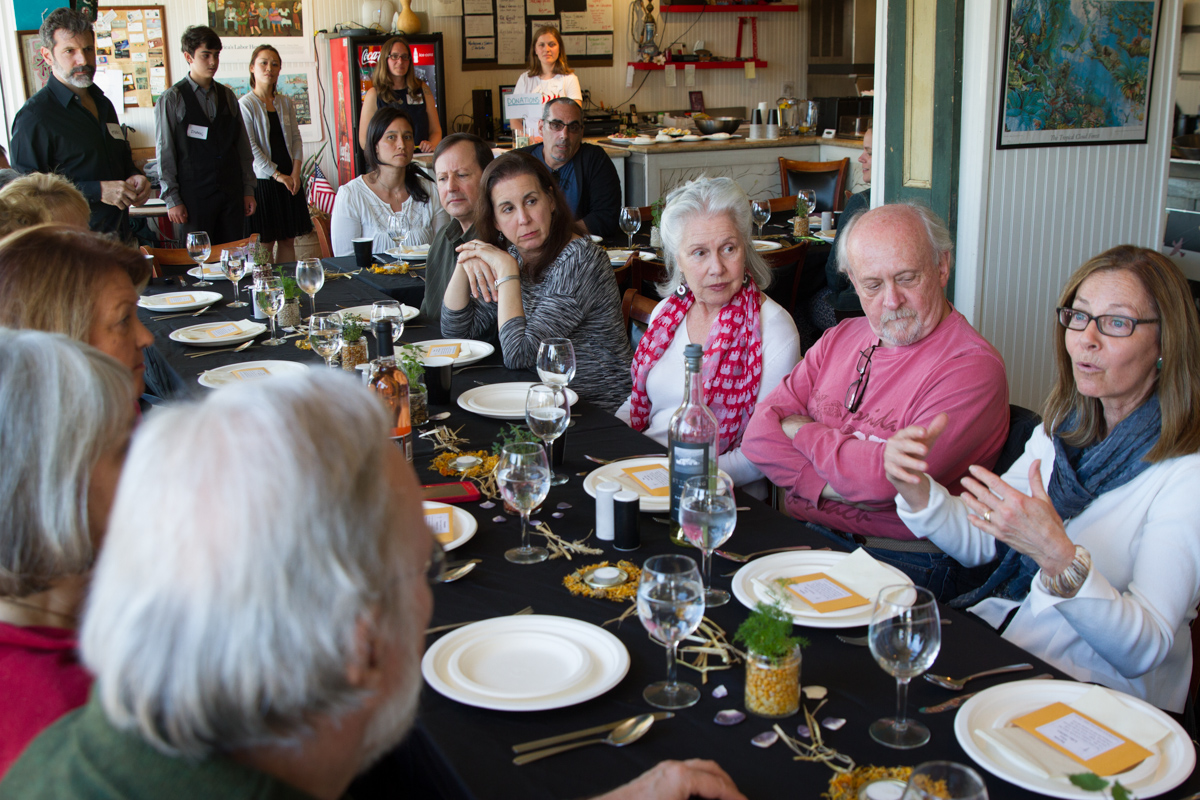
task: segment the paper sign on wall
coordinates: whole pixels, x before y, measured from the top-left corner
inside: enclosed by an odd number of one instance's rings
[[[525,118],[528,111],[535,108],[540,111],[542,104],[542,98],[540,94],[524,93],[518,94],[514,93],[504,96],[505,118],[510,119]]]

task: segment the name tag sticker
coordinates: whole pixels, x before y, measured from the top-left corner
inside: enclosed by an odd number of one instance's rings
[[[461,344],[455,343],[450,344],[429,345],[425,349],[427,357],[443,357],[458,358],[461,351]]]
[[[208,127],[193,124],[189,124],[187,128],[186,135],[190,138],[205,140],[207,139],[208,131]]]
[[[209,329],[206,332],[207,336],[216,339],[220,339],[238,335],[241,331],[238,325],[232,323]]]
[[[868,600],[824,573],[819,572],[801,576],[781,579],[780,583],[784,584],[787,589],[806,603],[819,613],[824,613],[863,606],[869,604]]]
[[[453,518],[453,512],[451,508],[434,508],[425,510],[425,522],[439,543],[443,545],[449,544],[455,537]]]
[[[176,295],[165,298],[166,303],[169,305],[183,304],[196,302],[193,296],[189,294],[185,295]]]
[[[107,128],[111,136],[114,138],[122,140],[125,138],[120,124],[109,122],[107,124]]]
[[[1124,772],[1151,756],[1152,752],[1063,703],[1056,703],[1013,720],[1012,724],[1035,736],[1040,741],[1081,764],[1097,775],[1108,776]]]
[[[240,380],[254,380],[267,377],[270,373],[268,369],[264,367],[251,367],[232,371],[230,374]]]
[[[669,496],[670,488],[670,477],[668,468],[660,464],[643,465],[645,466],[623,468],[623,472],[639,485],[645,492],[654,497],[664,497]]]

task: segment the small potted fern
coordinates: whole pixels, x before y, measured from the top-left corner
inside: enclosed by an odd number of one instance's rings
[[[345,314],[343,318],[341,360],[342,369],[348,371],[354,371],[358,365],[369,361],[367,342],[365,335],[365,326],[362,317],[352,314]]]
[[[661,229],[661,221],[662,215],[665,205],[665,198],[660,197],[654,201],[651,205],[652,226],[650,234],[650,245],[654,248],[662,248]]]
[[[284,298],[284,304],[277,317],[277,321],[280,326],[286,328],[295,328],[300,325],[302,317],[300,309],[300,299],[301,290],[294,275],[286,275],[281,268],[277,268],[276,272],[282,281]]]
[[[807,639],[792,636],[793,618],[781,605],[759,602],[749,616],[738,628],[733,640],[746,648],[745,706],[747,711],[756,715],[771,718],[782,718],[798,713],[800,700],[801,645],[807,646]]]

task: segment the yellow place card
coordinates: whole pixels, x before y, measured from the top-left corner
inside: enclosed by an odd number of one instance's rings
[[[164,298],[165,302],[169,305],[183,304],[196,302],[193,295],[188,294],[186,295],[182,295],[172,296]]]
[[[796,577],[779,579],[779,583],[783,584],[787,589],[819,613],[825,613],[868,605],[870,601],[824,573],[819,572]]]
[[[443,545],[449,544],[455,537],[453,518],[453,510],[448,507],[426,509],[424,512],[426,524],[439,543]]]
[[[1013,720],[1012,724],[1028,732],[1041,741],[1100,776],[1110,776],[1124,772],[1151,756],[1151,751],[1117,733],[1113,730],[1063,703],[1055,703],[1044,708]]]
[[[208,337],[216,339],[227,338],[241,334],[241,329],[235,323],[231,323],[208,329],[205,333]]]
[[[461,351],[461,344],[456,343],[446,344],[429,345],[425,347],[426,357],[443,357],[458,358]]]
[[[645,492],[654,497],[668,497],[670,492],[670,476],[667,466],[660,464],[650,464],[641,466],[623,468],[623,472],[639,485]]]
[[[241,380],[254,380],[266,377],[270,374],[269,370],[264,367],[251,367],[233,370],[230,374]]]

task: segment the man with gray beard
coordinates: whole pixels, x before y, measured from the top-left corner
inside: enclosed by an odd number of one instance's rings
[[[926,207],[896,203],[876,208],[853,219],[837,239],[839,269],[847,274],[867,316],[848,320],[825,333],[790,375],[757,406],[742,443],[742,450],[785,494],[786,510],[845,549],[866,548],[874,558],[897,567],[945,601],[973,587],[964,568],[929,542],[915,538],[895,514],[894,489],[885,476],[883,458],[887,439],[899,429],[915,424],[941,432],[937,451],[928,455],[930,475],[956,495],[962,492],[960,481],[972,464],[992,468],[1006,439],[1009,419],[1007,381],[1002,357],[947,300],[944,293],[953,264],[952,243],[945,225]]]
[[[151,184],[133,163],[130,147],[112,104],[93,82],[96,69],[95,41],[91,22],[84,13],[63,7],[51,12],[40,26],[41,55],[52,71],[45,87],[32,96],[15,115],[11,143],[11,164],[18,172],[56,172],[72,180],[88,201],[91,211],[89,226],[94,231],[118,233],[123,240],[132,239],[127,208],[141,203],[150,195]]]

